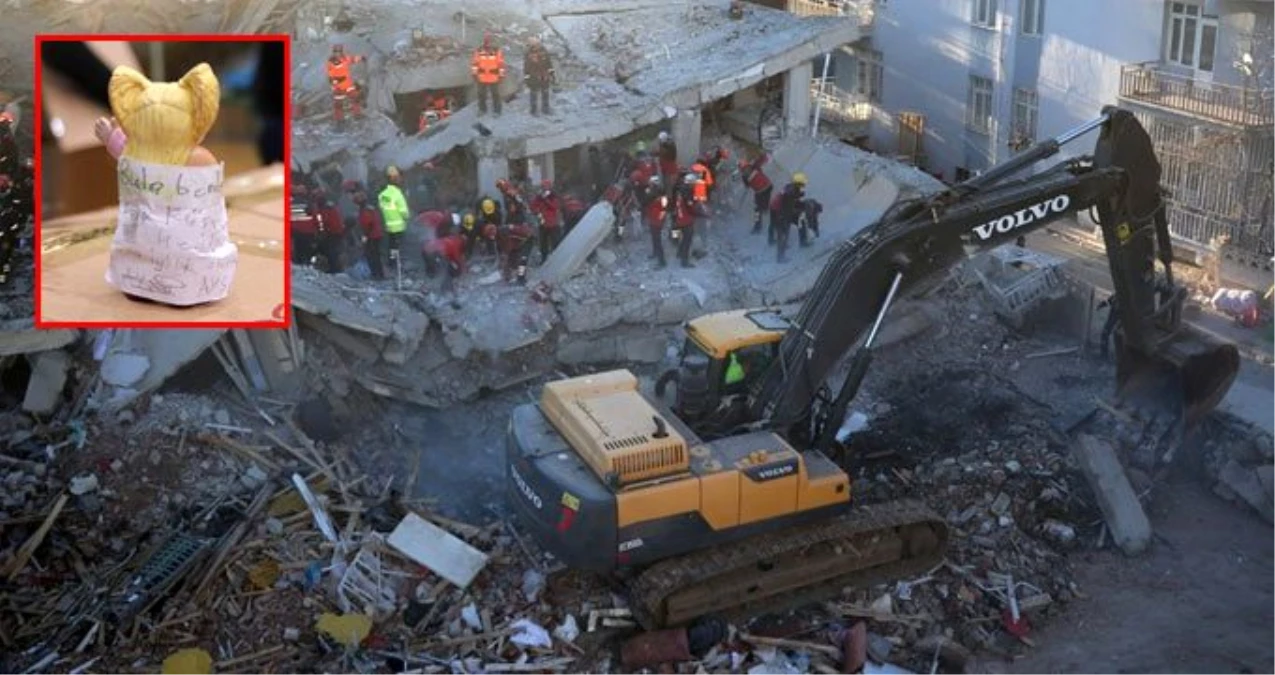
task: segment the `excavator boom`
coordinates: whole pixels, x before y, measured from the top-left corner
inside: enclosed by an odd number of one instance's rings
[[[1013,160],[935,196],[896,204],[877,222],[841,245],[834,253],[780,344],[779,355],[750,391],[751,416],[773,429],[785,431],[806,416],[832,368],[864,336],[894,283],[900,297],[974,253],[993,248],[1073,214],[1093,208],[1103,230],[1120,319],[1118,386],[1122,391],[1135,382],[1148,381],[1147,370],[1168,371],[1177,381],[1187,426],[1195,422],[1222,399],[1238,371],[1238,352],[1233,345],[1216,344],[1186,329],[1179,318],[1186,291],[1174,285],[1159,184],[1160,168],[1148,135],[1131,112],[1109,107],[1099,118],[1063,136],[1040,143]],[[1011,174],[1057,152],[1062,143],[1100,125],[1101,129],[1094,156],[1068,161],[1031,176],[1011,179]],[[1157,258],[1166,270],[1162,279],[1154,273]]]

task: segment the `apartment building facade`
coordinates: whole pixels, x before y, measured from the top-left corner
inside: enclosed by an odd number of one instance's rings
[[[913,163],[946,180],[958,180],[1006,159],[1034,142],[1058,134],[1096,116],[1104,105],[1120,102],[1136,111],[1152,134],[1164,165],[1163,183],[1170,192],[1170,225],[1182,242],[1204,246],[1223,233],[1244,250],[1269,257],[1271,209],[1272,11],[1272,0],[861,0],[857,6],[832,0],[789,0],[789,10],[815,14],[819,6],[839,6],[841,12],[870,10],[871,27],[865,40],[833,53],[827,80],[820,82],[821,62],[816,59],[812,87],[829,93],[823,97],[835,110],[833,131],[846,140]],[[1089,152],[1093,140],[1087,137],[1064,149],[1062,157]]]

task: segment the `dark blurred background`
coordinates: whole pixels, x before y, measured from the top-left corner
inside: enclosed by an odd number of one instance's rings
[[[217,75],[223,92],[218,120],[203,143],[226,164],[227,176],[282,161],[285,45],[279,40],[233,42],[43,42],[41,52],[43,87],[42,135],[43,218],[48,219],[113,206],[118,199],[113,160],[93,135],[93,122],[99,116],[110,116],[107,88],[112,69],[118,65],[132,65],[153,81],[174,81],[199,62],[207,62]]]

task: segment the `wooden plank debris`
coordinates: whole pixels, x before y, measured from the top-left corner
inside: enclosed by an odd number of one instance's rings
[[[42,543],[60,514],[69,498],[67,494],[63,493],[59,497],[42,524],[27,540],[20,548],[8,567],[3,572],[11,582],[26,565],[35,551]]]

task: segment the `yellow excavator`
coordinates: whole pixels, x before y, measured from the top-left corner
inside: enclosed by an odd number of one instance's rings
[[[891,303],[931,281],[972,253],[996,247],[1076,212],[1092,208],[1103,231],[1120,321],[1116,334],[1117,392],[1130,401],[1138,391],[1176,392],[1170,411],[1183,432],[1219,404],[1239,370],[1238,349],[1189,330],[1180,317],[1187,293],[1173,279],[1172,252],[1159,183],[1160,167],[1148,135],[1131,112],[1108,106],[1100,117],[931,197],[895,203],[879,220],[837,247],[798,313],[791,320],[769,309],[720,312],[691,320],[677,369],[661,377],[654,396],[644,394],[634,373],[616,370],[547,383],[538,401],[513,410],[507,441],[507,494],[516,514],[540,545],[571,567],[619,576],[627,582],[635,615],[647,629],[681,625],[706,615],[728,617],[792,607],[834,594],[844,586],[876,583],[923,573],[943,560],[949,534],[944,520],[918,502],[855,505],[848,473],[828,456],[869,365],[876,337]],[[1024,177],[1013,176],[1058,152],[1062,144],[1100,128],[1094,153]],[[850,353],[848,372],[834,395],[826,382],[838,362]],[[666,407],[662,389],[676,383],[675,404]]]

